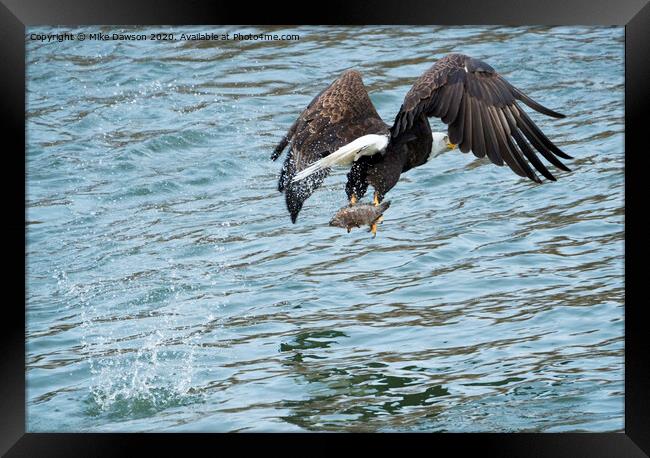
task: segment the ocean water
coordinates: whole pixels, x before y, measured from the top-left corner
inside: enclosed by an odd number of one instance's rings
[[[262,32],[298,34],[298,41],[34,41],[29,33],[124,31],[118,28],[31,28],[27,37],[27,246],[26,370],[28,431],[452,431],[623,431],[624,406],[623,361],[624,355],[624,29],[598,27],[239,27],[132,28],[128,32]],[[487,61],[509,81],[543,104],[568,115],[561,120],[530,114],[543,131],[573,158],[569,173],[549,167],[559,181],[538,185],[456,149],[404,175],[387,197],[392,203],[374,240],[365,230],[346,231],[326,225],[335,211],[345,203],[345,171],[336,170],[306,203],[297,223],[292,225],[276,183],[281,163],[268,159],[274,147],[309,100],[347,68],[359,69],[381,117],[392,120],[412,82],[436,60],[449,52],[461,52]],[[443,130],[442,121],[431,119],[433,130]]]

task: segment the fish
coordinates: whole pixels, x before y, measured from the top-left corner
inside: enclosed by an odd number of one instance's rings
[[[343,207],[336,213],[329,223],[330,226],[337,227],[346,228],[349,233],[353,227],[359,227],[367,225],[370,227],[369,232],[373,232],[373,238],[376,236],[377,224],[383,220],[383,213],[390,207],[390,201],[384,201],[378,205],[368,204],[356,204]]]

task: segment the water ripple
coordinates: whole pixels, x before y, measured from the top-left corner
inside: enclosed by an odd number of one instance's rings
[[[28,430],[35,431],[617,431],[623,430],[623,266],[624,216],[623,29],[595,27],[238,27],[239,32],[300,33],[299,42],[98,42],[43,44],[27,40],[27,372]],[[405,175],[388,197],[393,201],[375,240],[360,229],[349,234],[327,226],[328,216],[344,204],[344,171],[335,171],[306,204],[296,225],[291,224],[275,184],[280,165],[269,160],[270,152],[298,114],[321,89],[347,68],[359,69],[381,116],[391,120],[412,83],[435,59],[448,52],[462,52],[482,58],[535,99],[568,115],[562,121],[531,115],[541,128],[575,159],[568,162],[573,171],[557,173],[558,182],[537,185],[470,155],[450,151]],[[205,32],[202,27],[182,27],[177,32]],[[444,127],[432,119],[434,131]]]

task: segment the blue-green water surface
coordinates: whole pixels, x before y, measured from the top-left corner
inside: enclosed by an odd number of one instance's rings
[[[43,43],[27,39],[27,406],[29,431],[544,431],[622,431],[623,425],[624,274],[624,207],[623,28],[574,27],[372,27],[194,27],[134,29],[139,32],[253,32],[296,33],[299,41],[70,41]],[[276,184],[280,163],[268,160],[273,148],[311,98],[347,68],[359,69],[382,118],[392,120],[412,82],[436,60],[449,52],[461,52],[484,60],[532,97],[568,116],[561,120],[530,114],[546,134],[573,157],[570,174],[550,167],[559,181],[538,185],[470,155],[453,150],[406,174],[388,196],[392,204],[375,240],[364,230],[346,231],[326,226],[333,213],[345,203],[345,171],[335,171],[305,205],[297,224],[292,225]],[[105,27],[72,29],[73,33],[123,30]],[[441,121],[432,118],[433,130],[444,130]],[[40,27],[27,32],[65,31]]]

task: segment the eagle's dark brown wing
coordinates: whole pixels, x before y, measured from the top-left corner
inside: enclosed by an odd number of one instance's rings
[[[314,162],[326,156],[359,137],[369,134],[388,134],[390,128],[382,121],[370,99],[358,71],[348,70],[317,96],[300,115],[276,148],[271,157],[275,161],[288,145],[290,149],[281,171],[278,186],[279,191],[285,192],[286,204],[294,223],[304,202],[321,183],[328,174],[328,170],[323,170],[297,182],[292,182],[293,176]]]
[[[564,118],[561,114],[544,107],[527,96],[509,83],[490,66],[482,61],[460,54],[450,54],[441,59],[420,77],[409,91],[391,129],[392,138],[396,139],[408,132],[419,116],[433,116],[441,118],[448,126],[449,139],[464,152],[472,151],[477,157],[487,156],[494,164],[501,165],[505,162],[514,172],[537,182],[541,182],[527,161],[547,179],[556,180],[536,155],[535,149],[554,166],[566,171],[570,171],[556,156],[567,159],[572,159],[549,140],[518,105],[517,100],[541,113],[557,118]]]

